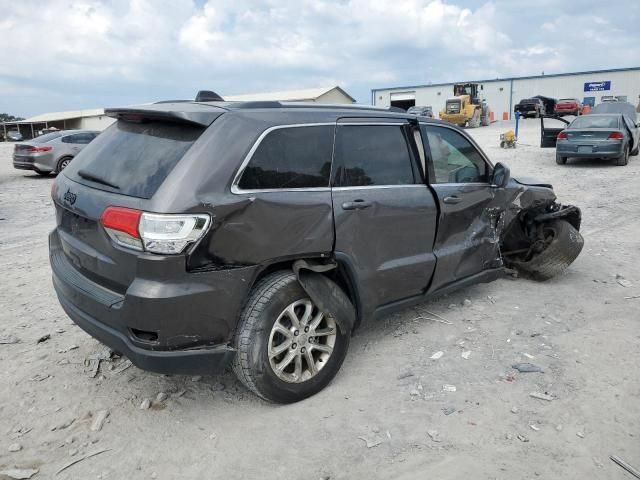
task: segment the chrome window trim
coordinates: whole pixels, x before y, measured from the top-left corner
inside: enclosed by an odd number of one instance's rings
[[[330,186],[324,187],[287,188],[279,189],[242,189],[238,186],[241,178],[248,164],[263,140],[268,134],[276,130],[288,128],[313,127],[320,126],[335,126],[336,122],[323,122],[319,123],[307,123],[280,125],[270,127],[263,131],[254,143],[242,162],[235,175],[230,188],[232,194],[242,194],[280,192],[320,191],[331,191]]]
[[[333,187],[332,190],[335,191],[359,190],[382,189],[408,188],[413,188],[418,187],[426,189],[428,188],[426,184],[398,184],[396,185],[375,185],[355,186],[351,186]]]

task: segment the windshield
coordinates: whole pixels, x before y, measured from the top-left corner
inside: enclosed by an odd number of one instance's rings
[[[62,136],[62,132],[52,132],[40,136],[33,139],[32,142],[35,143],[45,143],[49,141],[53,140],[61,136]]]
[[[88,145],[65,170],[64,174],[76,181],[93,187],[140,198],[150,198],[159,187],[171,171],[205,129],[190,125],[152,121],[140,123],[134,123],[120,120],[106,130]]]
[[[611,128],[615,129],[619,127],[618,116],[610,115],[596,116],[598,115],[587,115],[575,119],[568,128]]]

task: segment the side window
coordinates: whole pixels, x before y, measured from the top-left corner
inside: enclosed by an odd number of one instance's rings
[[[435,176],[434,183],[469,183],[488,182],[488,166],[476,148],[461,134],[451,129],[443,127],[426,126],[427,136]]]
[[[64,143],[77,143],[76,140],[77,135],[69,135],[61,138],[61,142]]]
[[[399,125],[344,125],[338,127],[336,134],[336,144],[334,158],[334,186],[365,186],[414,184],[414,176],[409,148],[403,127]]]
[[[242,189],[280,189],[328,187],[331,167],[334,127],[330,126],[317,126],[287,127],[274,130],[266,135],[256,149],[243,173],[238,185]]]

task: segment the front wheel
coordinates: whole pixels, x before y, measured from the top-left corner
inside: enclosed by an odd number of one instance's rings
[[[68,166],[72,159],[72,157],[64,157],[58,161],[56,172],[59,173],[63,170]]]
[[[579,255],[584,245],[584,240],[580,233],[567,221],[563,219],[556,219],[541,225],[544,244],[539,252],[533,254],[528,258],[518,260],[511,262],[513,266],[526,276],[539,281],[547,280],[563,272]]]
[[[333,318],[324,314],[305,292],[291,271],[281,271],[269,275],[260,281],[253,290],[240,318],[235,340],[237,352],[233,366],[234,371],[242,383],[255,394],[266,400],[278,403],[292,403],[316,394],[330,383],[341,367],[349,346],[350,332],[342,332]]]

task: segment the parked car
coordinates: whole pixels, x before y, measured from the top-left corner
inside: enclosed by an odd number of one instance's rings
[[[433,118],[433,111],[431,106],[413,106],[413,107],[408,108],[407,113],[430,118]]]
[[[554,108],[554,113],[559,116],[570,115],[578,116],[581,114],[583,106],[579,99],[571,98],[559,99]]]
[[[68,166],[72,159],[96,137],[101,132],[86,130],[62,130],[44,134],[36,138],[14,145],[13,164],[15,169],[32,170],[41,175],[47,175],[53,172],[58,173]]]
[[[49,238],[53,283],[62,307],[77,325],[142,368],[163,373],[218,373],[229,364],[246,387],[264,399],[284,403],[297,401],[321,391],[337,373],[346,356],[352,332],[371,320],[459,288],[501,277],[507,266],[542,281],[564,270],[581,252],[580,209],[559,204],[550,184],[511,178],[507,166],[492,163],[469,135],[449,123],[376,107],[268,102],[239,102],[167,103],[107,110],[106,114],[117,119],[58,176],[51,191],[58,223]]]
[[[534,97],[535,98],[522,99],[519,103],[515,105],[514,109],[514,113],[519,111],[523,118],[530,117],[535,117],[537,118],[546,113],[546,109],[544,103],[540,98]]]
[[[629,155],[638,155],[639,149],[639,132],[637,124],[632,122],[627,116],[619,113],[601,114],[596,113],[579,117],[569,124],[567,128],[560,132],[557,137],[556,152],[556,163],[562,165],[566,164],[568,158],[598,158],[613,159],[618,166],[628,165]]]
[[[638,115],[636,109],[632,104],[628,102],[617,101],[615,102],[609,102],[601,103],[593,108],[590,113],[599,114],[619,113],[624,115],[634,124],[638,124]]]
[[[15,130],[10,130],[6,132],[6,136],[4,138],[5,141],[21,141],[23,138],[22,134],[19,131]]]

